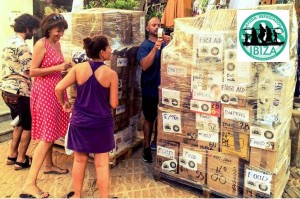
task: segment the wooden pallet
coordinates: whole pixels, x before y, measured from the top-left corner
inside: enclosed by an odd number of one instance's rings
[[[283,198],[300,198],[300,169],[296,167],[291,167],[290,172],[290,178],[287,184],[283,194]]]
[[[118,164],[118,162],[119,162],[131,156],[133,152],[134,152],[140,148],[143,144],[143,139],[137,137],[137,138],[134,139],[131,146],[130,147],[125,149],[121,151],[117,154],[109,158],[110,160],[110,168],[112,168]]]
[[[231,198],[231,197],[221,193],[212,190],[202,185],[196,184],[196,183],[192,181],[171,173],[165,173],[160,170],[156,168],[155,169],[154,174],[154,178],[156,181],[160,181],[170,185],[171,186],[175,186],[180,189],[183,189],[192,193],[196,195],[200,198]]]

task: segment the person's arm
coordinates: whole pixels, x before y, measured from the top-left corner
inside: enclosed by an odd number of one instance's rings
[[[46,50],[44,45],[42,41],[40,39],[35,45],[34,47],[32,60],[32,64],[30,68],[30,72],[29,73],[31,77],[42,76],[44,76],[50,74],[54,72],[58,72],[66,70],[71,67],[71,64],[67,62],[65,62],[61,64],[50,67],[44,68],[40,68],[41,65],[44,57],[46,53]]]
[[[26,45],[24,45],[19,48],[19,53],[17,54],[18,58],[17,58],[22,67],[21,68],[21,75],[27,78],[30,78],[29,74],[29,70],[32,62],[32,53],[30,51],[29,47]]]
[[[76,81],[76,66],[74,66],[60,82],[56,85],[55,90],[55,94],[59,102],[63,107],[64,111],[69,112],[71,111],[71,108],[69,103],[65,101],[63,93],[67,87],[68,88],[71,85]]]
[[[114,71],[112,71],[110,87],[110,104],[112,108],[116,108],[117,107],[119,102],[118,99],[118,76],[116,72]]]
[[[145,71],[146,70],[150,68],[150,67],[153,63],[155,56],[156,52],[161,49],[162,44],[162,40],[158,39],[155,44],[154,46],[147,56],[146,56],[140,60],[140,65],[142,69],[143,70]]]

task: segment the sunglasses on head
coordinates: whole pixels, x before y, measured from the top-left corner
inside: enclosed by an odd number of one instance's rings
[[[65,18],[61,15],[57,15],[53,16],[50,20],[51,21],[56,21],[60,19],[64,19]]]

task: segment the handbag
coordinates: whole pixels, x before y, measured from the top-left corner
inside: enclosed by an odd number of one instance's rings
[[[3,99],[6,104],[14,104],[12,105],[18,104],[19,94],[14,94],[4,91],[2,91],[2,95]]]

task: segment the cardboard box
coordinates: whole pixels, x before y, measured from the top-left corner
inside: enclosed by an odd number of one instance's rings
[[[270,151],[262,149],[251,147],[250,158],[250,166],[264,169],[264,170],[275,173],[279,172],[279,168],[280,169],[282,164],[283,164],[284,159],[289,158],[290,160],[291,148],[291,141],[288,139],[284,139],[286,140],[283,140],[282,144],[278,150],[279,151]]]
[[[156,167],[161,171],[167,173],[173,173],[178,174],[178,158],[179,148],[179,144],[180,143],[171,141],[160,139],[158,139],[157,142],[157,148],[156,163]]]
[[[211,128],[211,131],[207,130],[200,130],[196,128],[196,117],[195,113],[181,111],[181,112],[170,109],[166,109],[159,106],[158,115],[158,120],[157,118],[158,126],[158,137],[160,138],[188,144],[197,146],[201,149],[212,150],[219,151],[220,145],[219,147],[220,134],[218,130],[218,123],[219,119],[217,117],[211,120],[212,119],[203,120],[205,116],[201,117],[203,122],[207,121],[207,128]],[[174,125],[180,127],[178,128],[176,127],[174,131]],[[175,131],[179,129],[181,131]]]
[[[114,136],[115,143],[115,147],[109,154],[110,156],[114,156],[118,154],[122,151],[130,147],[132,143],[132,136],[131,132],[130,127],[128,127],[124,129],[115,133]]]
[[[253,147],[262,149],[267,150],[277,151],[280,147],[284,141],[286,141],[289,136],[289,130],[288,130],[290,125],[289,122],[285,122],[279,126],[273,127],[264,127],[255,125],[251,125],[250,128],[250,146]]]
[[[190,108],[191,91],[182,91],[172,88],[171,89],[166,87],[159,87],[159,106],[167,108],[172,108],[176,110],[189,110]]]
[[[208,151],[207,164],[207,184],[210,189],[227,196],[234,197],[238,197],[240,194],[240,184],[242,180],[240,177],[240,171],[243,167],[238,157],[236,157],[213,151]]]
[[[72,27],[72,43],[79,46],[82,46],[82,39],[88,36],[92,37],[103,34],[107,36],[110,42],[112,49],[116,49],[120,46],[127,45],[140,45],[145,38],[145,13],[141,11],[120,10],[107,8],[96,8],[92,9],[88,9],[79,11],[72,13],[72,23],[68,24]]]
[[[209,71],[209,73],[215,73],[216,76],[215,77],[219,76],[215,72],[219,73],[220,72],[222,78],[222,76],[224,64],[224,34],[219,32],[208,32],[200,31],[196,33],[198,34],[194,34],[193,51],[192,49],[193,55],[193,62],[196,68],[198,68],[205,69]],[[223,82],[221,78],[221,81],[214,81],[215,84],[219,85]],[[203,74],[203,72],[200,73]]]
[[[248,160],[249,160],[249,148],[250,150],[249,143],[249,134],[242,133],[236,132],[230,130],[224,129],[222,129],[221,136],[221,152],[225,154],[230,154],[228,155],[236,156],[243,159]]]
[[[175,88],[180,91],[189,92],[191,91],[191,64],[189,63],[184,64],[186,65],[179,64],[178,62],[170,61],[165,61],[167,62],[162,62],[161,67],[161,82],[160,86],[163,88]],[[164,49],[163,55],[168,54],[164,52],[168,49]]]
[[[229,120],[222,118],[221,121],[221,129],[226,129],[232,131],[243,133],[249,134],[250,132],[250,127],[252,123],[240,121]]]
[[[237,62],[236,57],[236,50],[234,49],[235,50],[229,49],[231,50],[225,50],[224,73],[224,82],[225,84],[229,84],[240,85],[249,86],[246,94],[249,96],[258,97],[256,96],[258,95],[254,96],[252,92],[254,91],[257,93],[257,86],[256,82],[255,73],[252,69],[253,65],[253,63],[240,62]]]
[[[236,105],[240,107],[252,107],[256,105],[257,103],[257,88],[252,88],[254,87],[252,84],[248,85],[244,83],[243,84],[223,83],[221,89],[222,87],[221,94],[221,103],[224,104],[229,104]],[[252,90],[256,90],[256,92],[254,91]]]
[[[206,183],[206,159],[207,157],[206,150],[202,150],[197,147],[198,146],[193,146],[181,143],[180,142],[179,163],[179,175],[184,178],[192,181],[196,183],[201,185],[205,185]]]
[[[220,70],[196,70],[194,68],[191,72],[191,83],[192,99],[194,100],[211,101],[220,102],[221,96],[221,88],[223,77],[223,72]]]
[[[114,130],[115,132],[120,131],[120,130],[125,128],[125,127],[129,126],[129,112],[128,108],[129,104],[125,101],[127,100],[119,100],[119,103],[118,108],[117,106],[115,110],[114,108],[113,115],[115,124],[115,128]]]
[[[250,166],[246,166],[245,168],[244,191],[244,198],[281,198],[283,193],[290,174],[289,167],[289,162],[290,164],[289,158],[285,158],[284,162],[279,169],[278,173],[276,174],[266,171],[262,169],[256,168]]]

